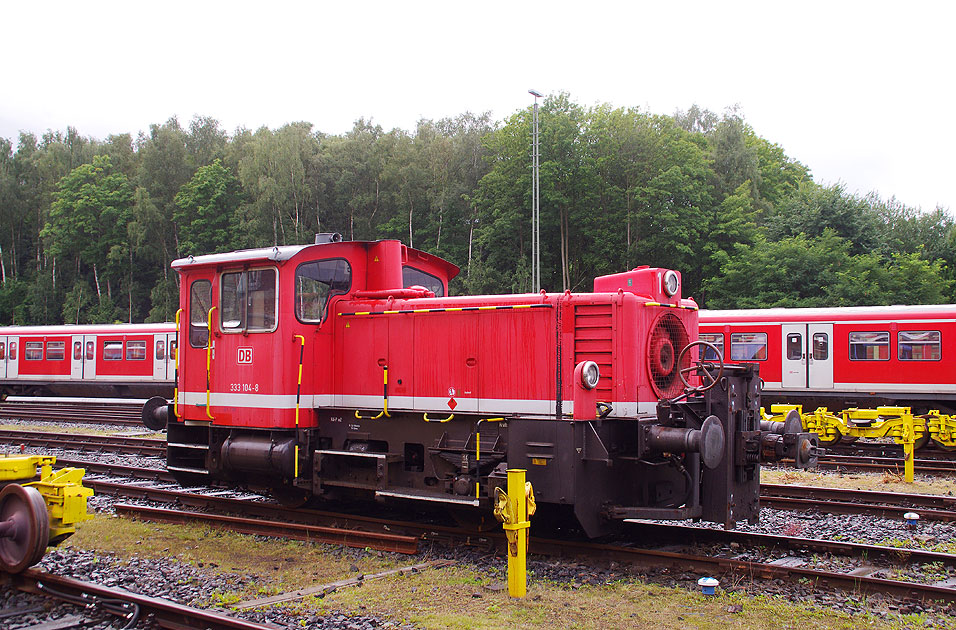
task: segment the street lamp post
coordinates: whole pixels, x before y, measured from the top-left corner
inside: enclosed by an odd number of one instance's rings
[[[540,269],[540,199],[539,176],[539,151],[538,128],[538,98],[543,95],[532,88],[527,91],[535,98],[533,107],[532,152],[533,171],[532,210],[532,291],[536,293],[541,290]]]

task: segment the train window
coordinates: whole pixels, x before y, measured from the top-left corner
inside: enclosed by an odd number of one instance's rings
[[[190,291],[189,341],[191,346],[197,348],[205,348],[208,342],[208,330],[207,323],[209,310],[211,306],[211,280],[197,280],[192,283]]]
[[[78,341],[73,343],[73,360],[82,360],[82,343]]]
[[[699,333],[699,340],[704,341],[716,346],[722,358],[724,354],[724,335],[721,333]],[[702,360],[719,360],[719,357],[715,355],[712,349],[703,346],[704,355]]]
[[[767,359],[767,333],[731,333],[731,360],[736,361],[759,361]]]
[[[95,345],[93,341],[86,341],[86,360],[90,360],[90,361],[94,359]]]
[[[5,344],[2,342],[0,342],[0,360],[4,360],[5,358]]]
[[[899,331],[898,336],[898,360],[913,360],[936,361],[941,360],[941,331]]]
[[[812,341],[812,358],[816,361],[824,361],[828,359],[829,351],[829,342],[827,333],[818,332],[813,334]]]
[[[166,356],[165,355],[165,342],[161,340],[156,341],[155,355],[157,360],[165,360]]]
[[[126,342],[126,360],[145,360],[146,356],[147,342],[144,340],[131,340]]]
[[[102,359],[109,361],[115,361],[122,360],[123,356],[123,342],[118,340],[116,341],[104,341]]]
[[[851,332],[849,335],[849,356],[850,360],[889,360],[889,332]]]
[[[788,361],[789,360],[799,360],[803,358],[803,338],[801,333],[789,333],[787,336],[786,351]]]
[[[436,297],[444,297],[444,285],[440,278],[416,268],[405,266],[402,271],[403,279],[403,286],[407,288],[413,286],[422,286],[434,293]]]
[[[296,268],[295,285],[295,315],[301,322],[319,323],[326,317],[326,309],[329,298],[335,295],[347,293],[351,286],[351,267],[345,259],[331,259],[305,263]]]
[[[46,355],[47,360],[63,360],[65,357],[65,342],[61,341],[51,341],[47,343]]]
[[[177,344],[175,341],[171,341],[169,345],[169,356],[171,360],[176,360]]]
[[[24,347],[25,350],[24,355],[25,360],[29,361],[42,360],[43,358],[43,342],[25,342]]]
[[[10,342],[9,347],[9,360],[17,360],[17,342]]]
[[[276,269],[259,269],[246,271],[221,274],[221,325],[224,332],[272,332],[276,327]]]

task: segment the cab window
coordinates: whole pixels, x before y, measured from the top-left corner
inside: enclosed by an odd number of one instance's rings
[[[238,332],[269,332],[275,330],[276,322],[276,269],[258,269],[246,271],[226,273],[222,273],[220,298],[221,306],[221,325],[223,332],[231,333]]]
[[[295,313],[300,322],[319,323],[325,319],[329,298],[335,295],[347,293],[351,286],[351,267],[345,259],[330,259],[305,263],[296,268],[295,285]]]
[[[436,297],[444,297],[444,285],[441,279],[424,271],[409,266],[405,266],[402,271],[403,279],[403,285],[406,289],[412,286],[422,286],[434,293]]]
[[[208,340],[208,330],[207,323],[208,313],[211,306],[211,280],[198,280],[193,282],[190,289],[189,322],[189,340],[191,347],[202,348],[206,347]]]

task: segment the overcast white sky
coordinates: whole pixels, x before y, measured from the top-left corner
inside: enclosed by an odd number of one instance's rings
[[[144,1],[56,2],[36,0],[0,4],[4,58],[0,71],[0,136],[16,141],[19,131],[63,130],[71,124],[82,134],[103,139],[110,133],[137,133],[176,114],[184,127],[195,114],[213,116],[229,131],[306,120],[325,133],[343,133],[361,116],[386,127],[413,130],[417,120],[491,111],[497,121],[532,103],[529,87],[547,94],[566,90],[581,105],[637,106],[654,113],[671,114],[694,103],[719,113],[735,103],[757,132],[809,167],[818,183],[844,182],[849,192],[875,192],[927,210],[956,207],[956,134],[953,123],[955,2],[908,1],[696,2],[517,1],[265,2]]]

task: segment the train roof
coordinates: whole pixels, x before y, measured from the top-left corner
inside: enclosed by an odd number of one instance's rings
[[[830,321],[904,319],[925,319],[956,318],[956,304],[938,304],[936,305],[909,305],[797,308],[742,309],[736,310],[710,310],[704,309],[699,312],[699,320],[702,325],[713,323],[748,322]]]
[[[288,260],[302,252],[314,248],[333,248],[333,251],[348,247],[367,251],[375,245],[385,241],[340,241],[327,243],[277,246],[195,256],[189,256],[175,260],[171,263],[171,267],[178,270],[194,266],[229,264],[240,262],[280,262]],[[444,272],[449,280],[455,277],[460,271],[459,267],[435,255],[410,247],[402,245],[409,259],[413,258],[428,262]]]

